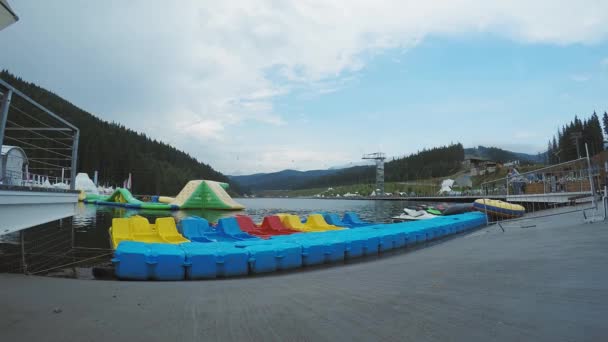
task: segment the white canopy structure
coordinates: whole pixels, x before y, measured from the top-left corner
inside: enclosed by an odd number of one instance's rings
[[[449,193],[452,192],[452,188],[454,185],[454,180],[450,179],[447,179],[443,181],[441,185],[441,189],[439,190],[439,194]]]
[[[28,164],[28,160],[26,154],[20,147],[14,146],[2,145],[0,156],[0,184],[21,185],[23,180],[24,166]]]
[[[89,177],[87,173],[78,173],[75,180],[75,189],[78,190],[83,191],[88,194],[99,194],[99,191],[97,187],[94,183]]]
[[[0,30],[1,30],[17,21],[18,21],[18,17],[11,8],[8,3],[7,0],[0,0]]]

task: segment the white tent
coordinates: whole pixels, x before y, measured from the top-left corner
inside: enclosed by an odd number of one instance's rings
[[[452,187],[454,184],[454,180],[450,179],[447,179],[443,181],[441,185],[441,189],[439,190],[439,194],[449,193],[452,192]]]
[[[17,21],[19,19],[18,17],[11,8],[8,4],[7,0],[0,0],[0,30],[1,30]]]
[[[97,187],[94,183],[89,177],[87,173],[78,173],[75,180],[75,189],[78,190],[83,191],[88,194],[99,194],[98,188]]]
[[[28,164],[27,156],[21,147],[14,146],[2,145],[0,156],[0,183],[4,184],[21,185],[23,180],[24,166]]]

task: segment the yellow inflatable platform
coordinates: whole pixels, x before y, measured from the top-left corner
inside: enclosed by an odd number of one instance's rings
[[[519,205],[506,202],[498,200],[486,199],[477,199],[473,204],[474,209],[479,211],[484,212],[489,215],[499,218],[515,218],[523,216],[525,213],[525,207]]]
[[[121,241],[134,241],[150,243],[164,243],[177,244],[185,242],[189,242],[189,240],[184,238],[177,230],[174,218],[172,217],[157,218],[155,224],[150,224],[148,220],[141,216],[135,216],[128,218],[113,218],[112,225],[109,230],[112,247],[116,248]]]
[[[322,215],[320,214],[313,214],[308,216],[306,223],[302,223],[297,215],[287,214],[277,214],[281,219],[284,226],[290,229],[305,232],[320,232],[334,230],[342,230],[343,228],[327,224]]]

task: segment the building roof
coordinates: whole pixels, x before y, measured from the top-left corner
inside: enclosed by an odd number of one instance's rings
[[[11,8],[8,4],[6,0],[0,0],[0,30],[6,27],[15,22],[19,19],[18,17]]]
[[[474,156],[465,156],[464,160],[477,161],[491,161],[485,158]]]

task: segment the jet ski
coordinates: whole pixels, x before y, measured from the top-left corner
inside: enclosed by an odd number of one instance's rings
[[[414,221],[432,219],[437,217],[437,215],[435,215],[431,214],[424,210],[415,210],[407,208],[404,208],[404,213],[401,214],[391,218],[395,221]]]

